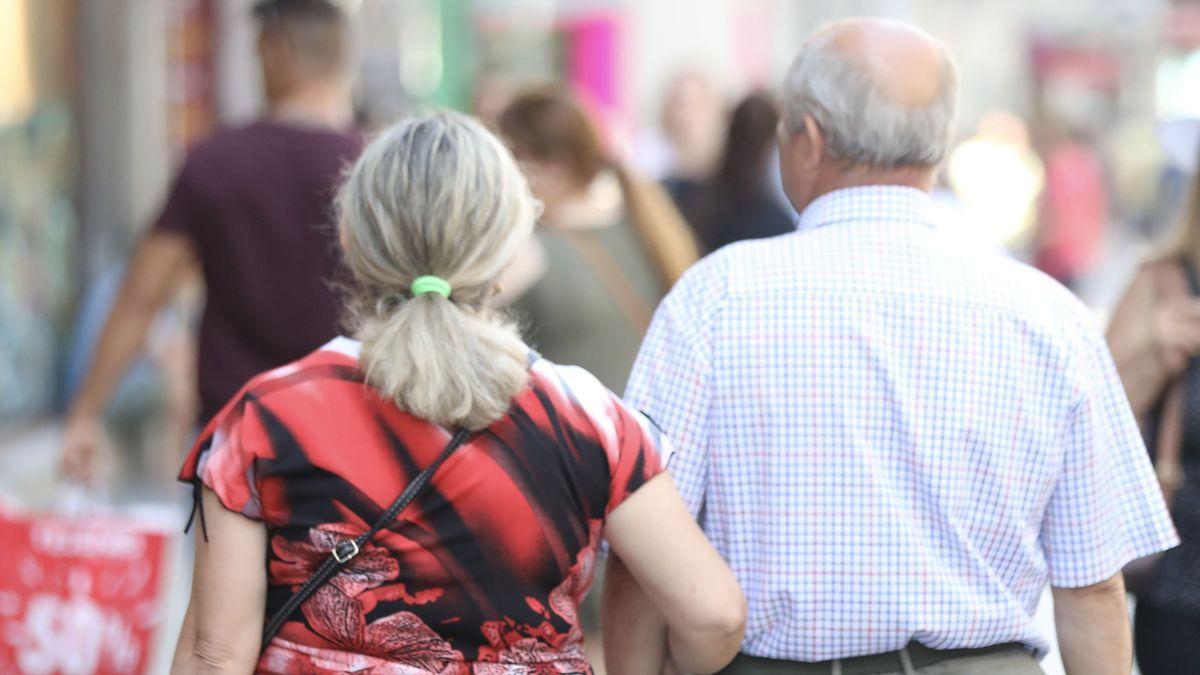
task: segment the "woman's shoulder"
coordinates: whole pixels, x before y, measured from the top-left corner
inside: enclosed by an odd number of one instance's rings
[[[248,387],[253,389],[278,388],[282,385],[291,385],[323,379],[346,380],[362,380],[358,366],[361,349],[361,343],[346,337],[338,337],[297,360],[260,374],[249,382]]]
[[[359,343],[345,338],[337,338],[300,359],[257,375],[246,383],[205,426],[195,445],[189,462],[194,464],[202,448],[223,429],[227,431],[242,424],[249,417],[259,419],[264,409],[269,410],[272,417],[279,420],[286,418],[292,425],[301,426],[324,415],[342,413],[362,405],[368,400],[361,392],[364,382],[358,363]]]
[[[1156,251],[1144,255],[1138,265],[1136,272],[1138,274],[1152,274],[1161,273],[1165,271],[1173,271],[1179,268],[1181,262],[1178,254],[1171,252]]]
[[[248,399],[262,401],[269,399],[290,398],[281,395],[287,393],[301,393],[308,396],[327,397],[330,385],[342,386],[348,383],[361,386],[364,380],[358,364],[361,347],[357,341],[344,337],[338,337],[297,360],[259,374],[248,381],[241,391],[230,402],[231,406]]]
[[[1184,259],[1176,252],[1155,252],[1144,257],[1135,270],[1130,283],[1131,287],[1145,287],[1151,289],[1166,289],[1172,291],[1178,289],[1186,291],[1187,285],[1187,273],[1184,266]]]
[[[558,417],[576,420],[583,428],[606,429],[612,425],[613,420],[624,416],[628,413],[622,400],[589,371],[579,366],[558,364],[537,355],[530,368],[531,380],[530,390],[540,405],[554,408]]]
[[[591,372],[579,366],[558,364],[538,354],[533,354],[530,369],[533,390],[552,390],[564,395],[576,403],[595,408],[615,396]]]

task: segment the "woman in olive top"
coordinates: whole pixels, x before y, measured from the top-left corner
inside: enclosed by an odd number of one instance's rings
[[[534,193],[545,207],[532,253],[523,257],[526,268],[532,269],[533,285],[512,305],[526,328],[530,342],[549,359],[583,366],[614,392],[622,391],[654,308],[672,284],[697,257],[697,246],[685,222],[659,186],[633,177],[606,157],[596,130],[580,105],[564,93],[541,89],[521,95],[501,114],[498,127],[522,165]]]

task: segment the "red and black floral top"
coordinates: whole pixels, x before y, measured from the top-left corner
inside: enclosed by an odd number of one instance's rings
[[[516,398],[507,416],[475,435],[440,468],[429,489],[296,613],[262,654],[258,672],[277,673],[466,674],[589,673],[576,609],[593,580],[593,566],[606,515],[661,469],[661,439],[644,417],[629,410],[585,371],[536,360],[531,366],[530,388]],[[343,337],[299,361],[256,378],[208,425],[183,467],[180,480],[201,482],[213,490],[226,508],[265,523],[269,535],[267,616],[271,616],[341,541],[368,529],[416,473],[433,461],[450,439],[449,431],[408,415],[365,385],[357,362],[358,344]]]

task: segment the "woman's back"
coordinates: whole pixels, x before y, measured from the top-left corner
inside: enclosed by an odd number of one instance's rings
[[[663,296],[662,284],[636,233],[626,219],[621,219],[609,226],[572,231],[562,231],[544,228],[536,236],[545,253],[546,268],[542,278],[513,305],[533,345],[554,362],[577,364],[594,375],[609,389],[618,392],[623,390],[653,311]]]
[[[606,514],[661,469],[653,432],[584,371],[537,360],[531,362],[529,388],[515,399],[508,415],[476,434],[442,466],[426,492],[296,613],[263,654],[258,667],[265,672],[337,672],[350,669],[399,666],[426,672],[473,672],[477,663],[504,663],[507,672],[589,672],[576,613],[579,602],[593,580],[593,564]],[[368,528],[411,479],[441,452],[451,434],[405,413],[364,384],[355,342],[342,338],[302,360],[254,380],[208,428],[185,468],[185,478],[196,477],[216,492],[225,507],[265,523],[269,535],[267,615],[272,615],[341,541]]]

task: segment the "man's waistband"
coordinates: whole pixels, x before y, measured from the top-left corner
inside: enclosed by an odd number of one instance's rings
[[[720,675],[765,675],[773,673],[785,673],[799,675],[872,675],[879,673],[908,672],[930,667],[946,661],[1025,650],[1021,643],[1010,643],[975,649],[953,649],[945,650],[933,649],[913,641],[905,649],[893,652],[814,663],[779,660],[740,654]]]

